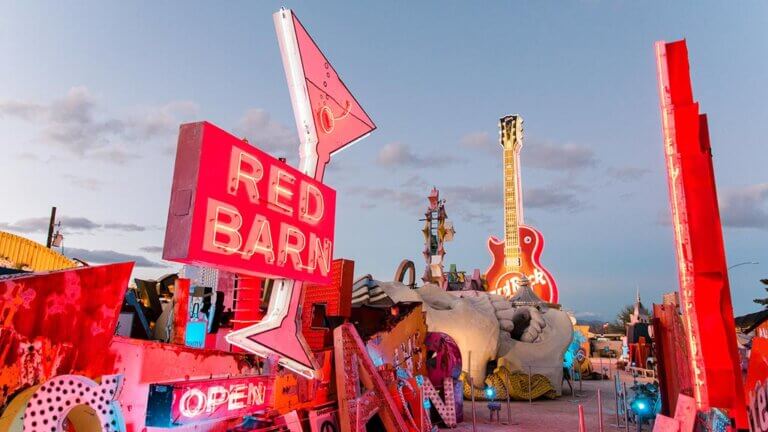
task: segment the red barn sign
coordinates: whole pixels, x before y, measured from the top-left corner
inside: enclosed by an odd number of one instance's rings
[[[335,224],[335,191],[208,122],[181,125],[176,157],[172,190],[163,255],[164,259],[183,263],[203,265],[245,274],[302,280],[317,283],[329,283]]]

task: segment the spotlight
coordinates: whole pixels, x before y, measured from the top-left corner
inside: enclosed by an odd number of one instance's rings
[[[485,388],[485,394],[487,398],[487,399],[491,399],[491,400],[495,398],[495,390],[494,388],[489,386]]]
[[[634,413],[642,417],[646,417],[650,415],[652,406],[651,401],[644,398],[638,398],[633,401],[630,405],[631,408]]]

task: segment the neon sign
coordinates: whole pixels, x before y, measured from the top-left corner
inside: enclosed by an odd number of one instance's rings
[[[376,126],[351,93],[332,66],[298,19],[289,8],[276,12],[273,16],[300,139],[300,170],[321,180],[331,156],[368,135]]]
[[[190,264],[198,264],[235,272],[262,276],[292,278],[319,283],[330,282],[335,215],[335,191],[306,175],[207,122],[181,125],[163,259]]]
[[[273,15],[294,111],[297,128],[301,142],[299,168],[303,174],[314,177],[318,182],[322,180],[325,168],[332,155],[369,134],[376,127],[340,79],[331,65],[295,16],[290,10],[282,9]],[[318,378],[317,364],[301,332],[301,320],[300,305],[303,294],[303,281],[315,282],[305,278],[298,281],[288,280],[279,280],[272,292],[267,313],[261,322],[228,334],[225,339],[230,343],[262,357],[277,356],[279,364],[308,378]],[[340,106],[337,101],[345,101],[341,116],[334,115],[333,102]],[[318,134],[318,122],[324,134]],[[323,90],[319,90],[317,83],[322,83]]]
[[[267,409],[270,401],[272,381],[269,376],[255,376],[253,377],[158,384],[150,384],[146,426],[170,427],[212,420],[218,420],[243,416]]]

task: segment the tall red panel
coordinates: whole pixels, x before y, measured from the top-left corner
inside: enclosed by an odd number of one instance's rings
[[[667,163],[670,198],[677,253],[681,307],[689,345],[694,397],[699,411],[714,407],[728,409],[730,416],[735,418],[739,428],[747,428],[743,382],[740,373],[732,306],[714,176],[706,116],[699,113],[699,106],[693,99],[685,40],[671,43],[656,42],[656,51],[665,153]]]

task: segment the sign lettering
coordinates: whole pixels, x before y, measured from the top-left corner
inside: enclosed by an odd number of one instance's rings
[[[163,259],[207,266],[235,272],[271,277],[290,278],[319,283],[330,283],[330,267],[332,259],[335,216],[335,191],[306,175],[207,122],[181,125]]]
[[[168,427],[218,419],[233,418],[263,410],[268,408],[272,380],[267,376],[256,376],[254,377],[159,384],[150,385],[149,399],[146,426]]]

